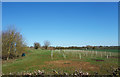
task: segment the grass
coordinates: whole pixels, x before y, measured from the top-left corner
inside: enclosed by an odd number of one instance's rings
[[[110,55],[110,52],[106,52],[102,51],[101,53],[101,51],[97,52],[97,55],[96,52],[90,51],[78,51],[74,50],[58,51],[60,50],[53,51],[53,60],[51,57],[51,51],[49,50],[43,50],[37,49],[39,50],[31,49],[29,50],[28,50],[25,57],[18,58],[18,59],[11,60],[4,62],[3,60],[2,70],[4,74],[8,74],[10,72],[15,72],[32,71],[36,70],[40,69],[38,70],[43,70],[48,74],[52,74],[52,69],[55,69],[56,71],[63,72],[73,73],[73,71],[81,69],[82,71],[91,73],[92,75],[95,72],[97,72],[101,74],[105,74],[108,72],[105,70],[109,70],[111,66],[115,68],[119,67],[118,66],[118,58],[107,58],[106,55]],[[117,56],[117,53],[111,52],[112,55],[110,56]],[[105,60],[103,61],[96,61],[92,59],[96,59]],[[81,60],[80,57],[80,53],[81,55]],[[101,58],[101,54],[102,52],[102,56]],[[63,55],[64,53],[64,57]]]

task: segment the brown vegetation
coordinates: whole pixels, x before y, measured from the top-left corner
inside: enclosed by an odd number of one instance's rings
[[[96,65],[92,65],[88,62],[84,62],[74,61],[68,61],[61,60],[57,61],[53,61],[45,62],[46,64],[55,66],[56,67],[61,67],[59,68],[66,67],[74,67],[79,69],[80,68],[84,69],[88,71],[92,71],[99,70],[99,67],[95,66]]]
[[[25,51],[25,43],[24,43],[22,35],[21,36],[20,32],[17,32],[15,28],[11,27],[7,27],[9,28],[7,30],[2,32],[2,59],[7,60],[10,58],[13,59],[11,58],[19,57],[22,53],[23,52]]]

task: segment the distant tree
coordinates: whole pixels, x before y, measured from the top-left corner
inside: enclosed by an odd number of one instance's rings
[[[33,46],[30,46],[30,48],[33,48]]]
[[[36,49],[40,48],[40,43],[36,42],[34,44],[34,48]]]
[[[96,47],[94,45],[92,49],[96,49]]]
[[[87,45],[86,48],[88,49],[92,49],[93,47],[89,45]]]
[[[50,45],[50,41],[46,40],[45,42],[44,40],[44,46],[46,50]]]
[[[6,29],[8,30],[3,31],[2,34],[2,57],[3,59],[7,59],[8,60],[10,58],[14,58],[22,54],[22,52],[26,51],[25,50],[25,46],[26,46],[22,36],[19,31],[18,33],[16,29],[16,28],[12,26],[11,26]]]

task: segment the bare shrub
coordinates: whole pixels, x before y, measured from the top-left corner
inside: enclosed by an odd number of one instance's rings
[[[46,40],[45,42],[44,40],[44,45],[45,49],[49,48],[47,47],[50,46],[50,41]]]
[[[14,58],[22,54],[22,52],[26,51],[25,50],[25,43],[24,43],[22,35],[21,35],[19,31],[18,33],[15,27],[8,27],[7,30],[3,31],[2,34],[2,59],[7,59],[8,60],[10,58]]]

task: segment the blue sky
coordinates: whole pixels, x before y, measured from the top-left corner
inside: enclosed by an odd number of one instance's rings
[[[18,2],[6,2],[1,6],[3,6],[2,11],[2,26],[3,24],[2,29],[5,30],[7,26],[11,25],[15,25],[17,28],[21,33],[26,41],[27,45],[29,46],[33,45],[34,42],[39,42],[42,46],[44,41],[44,40],[48,40],[51,42],[51,46],[81,46],[92,45],[92,46],[96,45],[100,45],[104,46],[108,45],[109,46],[114,45],[118,45],[118,3],[116,2],[20,2],[22,3]]]

